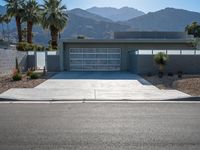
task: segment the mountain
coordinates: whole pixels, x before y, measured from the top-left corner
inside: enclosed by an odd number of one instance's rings
[[[89,12],[79,8],[75,8],[77,9],[73,9],[69,11],[69,13],[74,14],[78,16],[86,18],[91,19],[98,21],[112,22],[113,21],[109,19],[95,14]]]
[[[189,11],[181,9],[169,8],[168,8],[155,12],[151,12],[145,15],[126,21],[125,24],[129,25],[133,27],[137,30],[142,31],[184,31],[186,25],[190,24],[195,21],[200,23],[200,13]]]
[[[200,23],[200,13],[179,9],[167,8],[156,12],[152,12],[126,21],[117,22],[113,22],[109,19],[106,18],[81,9],[74,9],[68,12],[69,16],[69,20],[68,24],[64,30],[61,35],[63,39],[70,38],[75,38],[79,35],[82,35],[88,38],[101,39],[109,39],[113,37],[113,32],[118,31],[131,31],[129,30],[138,31],[184,31],[185,26],[195,21]],[[42,44],[47,44],[50,39],[50,34],[48,30],[44,30],[39,26],[34,26],[33,33],[34,31],[34,42]],[[16,32],[16,27],[14,17],[9,25],[12,37],[17,39]],[[111,8],[109,9],[105,9],[104,13],[108,15],[109,11],[115,11],[115,8]],[[0,14],[6,11],[5,7],[0,6]],[[23,24],[23,28],[26,26]]]
[[[117,23],[111,22],[97,21],[93,19],[82,17],[79,16],[71,12],[69,12],[69,21],[67,26],[64,30],[61,35],[63,39],[70,38],[77,38],[78,35],[82,35],[86,37],[86,38],[103,39],[109,39],[113,37],[113,32],[118,31],[126,31],[130,29],[131,28],[127,25],[122,25]],[[41,29],[43,28],[39,27],[35,27],[34,30],[34,39],[36,43],[43,43],[47,44],[47,43],[49,39],[49,33]]]
[[[0,5],[0,14],[4,14],[6,12],[6,8],[5,7]]]
[[[110,20],[117,21],[124,21],[140,16],[144,15],[145,13],[136,9],[128,7],[123,7],[119,9],[110,7],[93,7],[86,10],[88,11],[88,12],[99,15],[103,17],[109,18]]]

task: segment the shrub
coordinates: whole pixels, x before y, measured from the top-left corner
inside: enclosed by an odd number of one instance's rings
[[[164,52],[160,52],[154,56],[154,59],[155,63],[159,65],[159,74],[162,74],[163,76],[164,67],[166,64],[168,60],[168,58],[167,54],[163,53]]]
[[[38,79],[39,77],[38,73],[33,72],[30,74],[30,78],[33,79]]]
[[[16,50],[23,51],[36,51],[34,50],[38,51],[42,51],[45,50],[45,47],[41,45],[33,44],[25,42],[20,42],[18,43],[16,48],[18,49]]]
[[[85,36],[83,35],[79,35],[78,34],[77,39],[85,39]]]
[[[171,77],[174,75],[172,74],[174,73],[170,72],[169,71],[168,76],[172,76]]]
[[[16,50],[22,51],[26,51],[27,49],[27,42],[19,42],[16,47],[18,49]]]
[[[152,75],[152,73],[150,72],[146,74],[148,75],[146,76],[151,77]]]
[[[19,73],[15,74],[12,76],[12,78],[15,82],[16,81],[20,81],[22,79],[22,75]]]
[[[183,72],[182,71],[178,71],[178,78],[182,78]]]
[[[17,71],[19,70],[14,69],[13,73],[12,78],[14,81],[18,81],[22,79],[22,75]]]
[[[26,74],[28,76],[29,76],[34,72],[30,69],[29,68]]]

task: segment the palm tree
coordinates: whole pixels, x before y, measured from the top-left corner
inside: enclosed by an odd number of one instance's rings
[[[2,39],[6,38],[5,37],[4,26],[4,16],[0,14],[0,22],[2,26]]]
[[[27,22],[27,41],[28,43],[32,43],[32,29],[34,24],[38,24],[40,21],[40,9],[38,3],[34,0],[31,0],[27,1],[24,5],[23,3],[24,14],[22,20]]]
[[[6,31],[7,35],[7,39],[9,42],[10,35],[9,26],[10,20],[11,22],[11,17],[6,14],[5,16],[4,14],[4,22],[6,23],[7,27],[7,33]]]
[[[18,38],[19,42],[23,41],[22,40],[21,27],[21,21],[22,11],[23,13],[22,5],[24,1],[25,0],[5,0],[6,3],[7,13],[10,17],[15,17],[16,25],[17,26]]]
[[[187,25],[185,28],[185,31],[189,33],[188,34],[194,35],[194,37],[200,37],[200,26],[197,22],[193,22],[191,25]]]
[[[46,29],[50,30],[51,34],[51,44],[53,49],[56,49],[57,47],[58,33],[62,31],[65,27],[67,24],[68,19],[68,15],[66,13],[66,9],[65,5],[61,5],[61,1],[63,0],[44,0],[43,10],[42,21],[43,28]]]

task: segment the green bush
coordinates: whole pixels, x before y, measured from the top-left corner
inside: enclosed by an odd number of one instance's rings
[[[45,47],[41,45],[26,43],[28,42],[20,42],[18,43],[16,48],[18,49],[16,50],[23,51],[44,51],[45,49]]]
[[[20,81],[22,79],[22,75],[19,73],[17,73],[12,76],[13,81]]]
[[[168,61],[169,57],[168,59],[168,55],[162,52],[160,52],[154,56],[154,60],[157,65],[159,65],[159,69],[160,73],[163,73],[164,67]]]
[[[30,78],[33,79],[38,79],[39,77],[38,73],[33,72],[30,74]]]
[[[160,52],[154,56],[154,62],[155,60],[156,64],[161,65],[165,65],[167,63],[168,59],[168,58],[167,54],[163,53],[164,52]]]
[[[32,76],[30,75],[34,72],[30,69],[29,68],[26,74],[28,76]]]

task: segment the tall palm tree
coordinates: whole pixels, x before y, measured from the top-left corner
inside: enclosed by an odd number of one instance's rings
[[[22,40],[21,27],[22,19],[21,21],[22,11],[23,13],[22,5],[24,1],[25,0],[5,0],[6,3],[7,13],[10,17],[15,17],[16,24],[17,28],[18,36],[18,41],[21,42]]]
[[[2,39],[6,38],[5,37],[4,24],[4,15],[1,15],[0,13],[0,21],[2,28]]]
[[[6,30],[7,36],[7,40],[10,41],[9,39],[10,37],[9,24],[11,20],[11,17],[6,14],[5,16],[4,14],[4,22],[6,23],[7,27],[7,32]]]
[[[43,10],[42,21],[43,28],[46,29],[50,30],[51,34],[51,44],[53,49],[56,49],[57,47],[58,33],[62,31],[65,27],[67,25],[68,17],[67,13],[66,12],[66,6],[61,4],[62,0],[44,0]]]
[[[23,3],[24,14],[22,20],[27,22],[27,41],[28,43],[32,43],[32,29],[34,24],[38,24],[40,21],[40,9],[38,3],[34,0],[28,0],[24,5]]]

